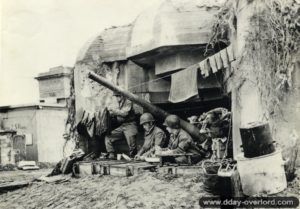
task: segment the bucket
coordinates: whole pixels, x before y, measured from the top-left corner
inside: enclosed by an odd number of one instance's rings
[[[256,157],[272,153],[275,151],[275,147],[273,143],[272,137],[269,125],[268,123],[256,122],[252,123],[250,123],[246,126],[240,128],[240,132],[241,136],[243,152],[245,157],[248,158]]]
[[[284,168],[284,162],[282,158],[281,150],[279,149],[273,153],[266,155],[258,157],[252,158],[245,158],[242,153],[236,156],[237,163],[237,167],[240,175],[242,185],[243,193],[246,195],[250,196],[264,194],[275,194],[282,191],[287,187],[287,183]]]
[[[218,162],[205,161],[202,163],[203,173],[203,187],[205,191],[215,195],[218,195],[219,193],[219,182],[218,171],[222,163]]]

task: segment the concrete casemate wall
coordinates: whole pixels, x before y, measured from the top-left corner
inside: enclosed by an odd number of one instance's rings
[[[116,62],[110,66],[106,65],[101,66],[97,66],[87,63],[77,63],[75,67],[74,74],[74,78],[76,109],[76,120],[78,123],[81,118],[83,111],[87,111],[92,113],[102,110],[113,102],[114,97],[113,96],[113,92],[105,87],[102,86],[92,80],[88,78],[88,73],[92,71],[95,72],[104,77],[113,83],[125,89],[137,94],[143,98],[147,98],[147,94],[146,92],[148,87],[145,85],[140,85],[147,79],[144,70],[130,61]],[[136,111],[140,112],[142,108],[135,106]]]

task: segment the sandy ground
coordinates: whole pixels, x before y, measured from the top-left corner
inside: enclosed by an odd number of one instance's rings
[[[80,178],[73,178],[68,182],[58,184],[41,182],[33,182],[30,186],[0,195],[0,208],[10,209],[13,208],[77,208],[75,209],[100,208],[106,209],[111,208],[151,208],[155,209],[159,208],[163,209],[180,208],[199,208],[198,201],[201,196],[211,196],[203,190],[202,178],[198,176],[192,177],[173,177],[160,174],[147,172],[137,176],[127,177],[97,176],[92,176]],[[37,171],[20,171],[0,172],[0,181],[17,180],[28,180],[33,179],[49,172],[51,170],[41,170]],[[287,196],[291,195],[296,196],[300,196],[299,176],[293,182],[291,182],[286,190],[279,195],[281,196]],[[298,176],[300,175],[298,168]]]

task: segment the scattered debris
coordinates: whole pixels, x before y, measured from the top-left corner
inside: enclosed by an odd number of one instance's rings
[[[76,149],[78,150],[74,150],[72,154],[70,156],[63,159],[59,162],[56,165],[50,174],[47,175],[48,177],[61,174],[68,174],[72,172],[72,168],[74,163],[83,159],[85,153],[80,149]]]
[[[13,190],[21,188],[29,185],[31,183],[28,181],[15,181],[11,182],[8,182],[0,183],[0,194],[3,193]]]
[[[17,169],[24,170],[36,170],[40,169],[37,165],[35,161],[20,161],[17,166],[19,168]]]
[[[1,165],[0,163],[0,171],[13,171],[17,169],[16,165],[11,164]]]
[[[41,177],[35,180],[39,181],[43,181],[49,183],[56,183],[56,184],[65,182],[70,181],[71,177],[71,175],[59,175],[48,177],[44,175],[45,176],[41,176]]]

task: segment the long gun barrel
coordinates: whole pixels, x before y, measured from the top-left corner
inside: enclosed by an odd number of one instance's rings
[[[143,107],[156,117],[161,119],[164,120],[169,114],[169,113],[139,97],[136,95],[130,92],[120,88],[101,76],[100,76],[93,72],[90,72],[88,75],[89,78],[104,86],[113,91],[118,93],[127,98],[133,102]],[[204,142],[205,138],[200,134],[200,130],[196,127],[193,125],[181,119],[180,120],[180,124],[182,128],[190,134],[193,138],[197,139],[200,143]]]

